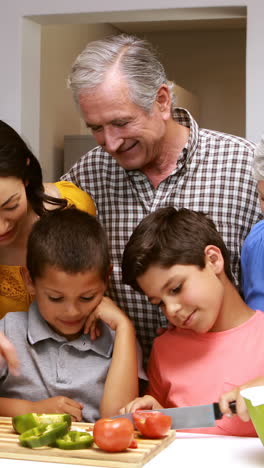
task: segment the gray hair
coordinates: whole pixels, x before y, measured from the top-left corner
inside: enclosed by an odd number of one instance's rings
[[[254,154],[254,156],[252,165],[252,169],[253,177],[258,181],[264,180],[264,134],[263,134],[260,141],[257,145]]]
[[[173,83],[168,81],[163,67],[150,43],[131,35],[121,34],[122,35],[112,36],[102,40],[90,42],[78,57],[72,66],[71,72],[68,78],[68,85],[71,89],[75,100],[78,105],[79,95],[82,89],[92,90],[104,82],[107,73],[112,67],[117,66],[120,70],[128,84],[130,96],[133,102],[149,113],[155,101],[158,90],[162,84],[166,84],[169,88],[173,108],[174,104]]]

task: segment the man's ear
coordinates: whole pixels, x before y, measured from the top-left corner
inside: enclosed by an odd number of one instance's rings
[[[29,272],[26,267],[22,266],[20,269],[21,275],[28,291],[30,295],[35,295],[35,289],[34,284],[30,276]]]
[[[166,120],[171,117],[171,101],[170,92],[168,87],[166,84],[162,84],[158,90],[157,93],[156,98],[156,102],[163,116],[164,120]]]
[[[216,274],[220,274],[224,269],[224,260],[220,249],[217,247],[213,245],[207,245],[204,251],[206,264],[211,266],[211,267],[215,273]]]

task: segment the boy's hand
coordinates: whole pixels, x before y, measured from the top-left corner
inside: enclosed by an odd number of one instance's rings
[[[250,417],[246,405],[244,398],[240,394],[240,390],[251,387],[255,386],[264,385],[264,377],[259,377],[252,380],[243,385],[236,387],[232,390],[228,392],[221,395],[219,402],[220,408],[222,412],[228,416],[234,416],[230,409],[228,404],[232,401],[236,401],[236,414],[240,417],[242,421],[246,422],[250,420]]]
[[[120,414],[131,413],[139,409],[152,410],[157,410],[163,408],[155,398],[149,395],[145,395],[145,396],[137,398],[132,401],[125,406],[125,407],[120,409]]]
[[[124,324],[130,323],[129,319],[125,314],[110,298],[105,296],[95,310],[91,313],[86,322],[84,330],[85,333],[90,333],[91,338],[98,336],[95,329],[96,325],[96,320],[100,319],[108,325],[112,330],[116,331],[118,327]]]
[[[69,413],[74,421],[82,421],[82,414],[83,404],[80,403],[67,397],[61,396],[56,396],[47,399],[34,402],[32,404],[34,408],[34,412],[51,414],[56,413]]]
[[[4,359],[7,363],[10,373],[14,375],[18,375],[19,373],[19,362],[14,345],[10,342],[4,334],[0,332],[0,365],[2,365],[4,361]]]

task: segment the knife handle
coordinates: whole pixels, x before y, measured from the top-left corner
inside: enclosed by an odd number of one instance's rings
[[[213,403],[215,418],[217,420],[222,418],[223,417],[223,413],[221,411],[218,403]],[[236,414],[236,403],[235,401],[231,401],[230,403],[229,401],[229,408],[230,408],[232,413],[235,414]]]

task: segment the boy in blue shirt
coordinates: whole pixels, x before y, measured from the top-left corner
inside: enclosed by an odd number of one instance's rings
[[[106,236],[102,227],[95,217],[73,208],[59,212],[52,212],[40,218],[35,224],[28,240],[27,269],[24,273],[24,279],[30,292],[35,298],[28,312],[10,312],[0,322],[0,329],[15,345],[20,362],[20,375],[12,375],[5,364],[0,371],[0,416],[12,416],[31,412],[42,413],[69,413],[74,420],[96,421],[100,416],[107,417],[117,413],[121,407],[137,396],[138,390],[136,341],[134,327],[128,318],[109,298],[104,296],[111,269]],[[101,319],[100,336],[93,340],[83,331],[88,327],[95,334],[94,324],[97,319]]]

